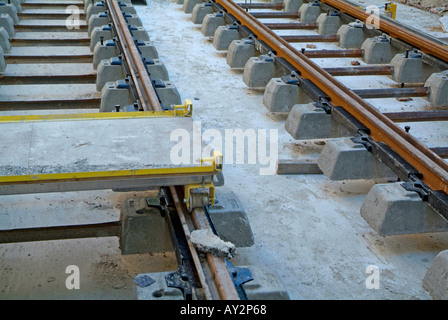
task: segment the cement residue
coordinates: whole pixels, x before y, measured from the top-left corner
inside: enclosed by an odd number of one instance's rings
[[[201,229],[200,230],[196,230],[191,233],[190,241],[192,242],[196,249],[202,252],[206,253],[210,253],[216,256],[225,258],[230,259],[234,257],[236,253],[236,249],[235,245],[230,242],[223,241],[209,230]]]
[[[444,12],[448,11],[448,4],[446,0],[399,0],[399,2],[403,4],[412,6],[422,10],[430,11],[430,12],[438,14],[442,14]]]
[[[0,176],[26,175],[41,174],[55,174],[60,173],[83,172],[113,171],[126,170],[136,170],[168,167],[171,165],[149,164],[134,163],[116,164],[92,165],[88,163],[87,159],[83,159],[68,165],[40,165],[25,167],[20,166],[4,165],[0,166]]]

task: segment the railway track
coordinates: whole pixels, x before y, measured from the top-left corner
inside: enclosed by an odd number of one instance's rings
[[[446,94],[433,94],[439,89],[425,79],[398,81],[397,66],[392,63],[364,63],[366,49],[359,46],[337,47],[347,40],[342,32],[322,34],[324,16],[318,22],[306,20],[304,10],[286,11],[293,1],[278,3],[237,3],[231,0],[217,0],[195,5],[192,18],[201,22],[203,35],[211,36],[216,50],[227,50],[227,62],[233,68],[244,68],[243,81],[251,88],[262,88],[265,92],[263,101],[269,112],[290,112],[285,127],[295,140],[332,138],[334,131],[343,131],[335,136],[346,137],[369,153],[365,161],[386,164],[388,178],[391,173],[410,192],[414,192],[444,219],[448,218],[448,166],[445,160],[448,156],[448,144],[433,145],[419,139],[425,133],[416,131],[428,123],[444,126],[448,118],[444,103]],[[100,6],[105,8],[112,39],[100,38],[95,47],[113,44],[117,49],[117,60],[123,65],[125,80],[117,77],[116,89],[129,89],[130,95],[121,100],[106,100],[107,85],[99,87],[99,73],[104,64],[94,64],[99,55],[93,48],[93,26],[89,24],[89,2],[26,0],[22,5],[10,44],[11,48],[5,54],[6,69],[0,76],[0,125],[79,120],[129,120],[164,117],[191,117],[191,101],[181,105],[164,101],[161,89],[169,85],[169,80],[159,81],[148,68],[150,58],[146,59],[130,25],[126,11],[115,0],[106,0]],[[0,177],[0,195],[108,189],[122,191],[161,187],[158,199],[169,229],[179,267],[178,271],[169,275],[170,286],[181,290],[184,299],[229,300],[247,299],[242,285],[253,278],[241,279],[244,269],[235,268],[227,259],[208,253],[200,253],[189,239],[195,230],[213,231],[209,216],[202,207],[203,202],[214,203],[213,179],[221,170],[222,159],[218,155],[196,168],[135,169],[82,171],[42,174],[12,175]],[[418,60],[435,73],[443,72],[448,64],[446,45],[413,32],[386,19],[382,31],[368,30],[367,34],[402,50],[405,58]],[[9,243],[99,237],[123,237],[123,219],[106,223],[0,230],[0,243]],[[356,19],[366,19],[366,15],[339,1],[326,0],[309,5],[339,20],[338,28],[345,22],[352,22],[349,28],[362,29]],[[311,131],[302,130],[293,115],[305,113],[304,105],[312,106],[312,114],[318,114],[320,120],[311,124]],[[305,167],[301,161],[279,161],[278,174],[298,174]],[[66,23],[71,14],[64,11],[68,4],[86,8],[78,12],[80,29],[68,29]],[[368,88],[350,85],[364,82],[354,77],[383,76],[385,84]],[[243,62],[231,59],[231,52],[238,45],[249,47],[249,54],[243,54]],[[210,186],[205,202],[203,194],[190,193],[191,187]],[[377,107],[375,99],[390,99],[386,108]],[[183,10],[190,12],[195,1],[185,0]],[[408,112],[406,102],[418,100],[418,106]],[[334,180],[353,179],[349,172]],[[320,162],[312,164],[312,170],[323,170]],[[346,59],[342,67],[330,59]],[[355,179],[368,179],[373,177],[360,174]],[[266,68],[260,73],[256,74],[256,68]],[[191,203],[202,204],[191,208]],[[198,9],[203,10],[199,19]],[[250,59],[254,67],[248,67]],[[293,132],[294,125],[300,129]],[[168,121],[161,126],[170,126]],[[433,104],[421,103],[428,100]]]
[[[115,112],[103,112],[102,93],[97,86],[97,71],[93,63],[96,52],[91,49],[92,38],[88,31],[91,3],[79,1],[39,1],[24,1],[8,50],[5,55],[6,67],[0,78],[0,96],[1,122],[6,125],[12,123],[20,127],[22,123],[51,122],[78,120],[82,121],[191,116],[191,104],[168,106],[161,97],[154,82],[160,79],[151,78],[142,51],[138,46],[139,39],[132,32],[133,28],[123,8],[132,9],[132,5],[124,5],[113,0],[106,0],[99,10],[107,12],[108,26],[114,36],[113,40],[127,76],[126,83],[133,100],[130,113],[123,105],[112,105],[109,109]],[[194,230],[207,230],[213,232],[209,219],[201,206],[193,207],[193,203],[214,202],[214,194],[210,192],[211,199],[202,200],[205,194],[192,192],[198,188],[214,188],[211,179],[220,172],[218,155],[210,159],[202,159],[199,167],[165,168],[163,162],[156,165],[163,168],[93,171],[81,168],[71,172],[40,174],[31,168],[31,174],[5,175],[1,177],[0,188],[3,195],[113,189],[118,191],[141,190],[162,187],[161,197],[165,204],[159,210],[166,212],[166,218],[179,266],[178,272],[170,274],[166,286],[181,289],[184,299],[238,300],[246,297],[240,287],[243,281],[236,282],[237,269],[222,257],[207,253],[200,255],[189,239]],[[0,243],[12,243],[86,238],[113,237],[124,238],[124,220],[103,223],[0,230]],[[74,29],[66,25],[74,11],[66,10],[71,7],[77,8],[78,27]],[[97,45],[105,43],[101,37]],[[62,114],[56,109],[66,109]],[[78,9],[85,6],[86,10]]]
[[[414,168],[417,172],[403,172],[399,174],[400,179],[406,180],[413,174],[436,193],[441,191],[441,201],[446,202],[447,163],[441,158],[446,158],[446,146],[430,147],[419,141],[409,129],[413,122],[437,121],[441,122],[446,121],[444,106],[447,101],[439,102],[430,99],[432,106],[428,105],[422,110],[398,112],[389,112],[381,110],[372,99],[389,98],[396,98],[396,108],[415,97],[429,97],[431,90],[425,83],[418,83],[396,76],[399,66],[388,64],[362,64],[358,61],[349,61],[358,66],[335,67],[329,65],[334,57],[362,57],[364,49],[358,48],[354,45],[339,49],[317,49],[313,42],[325,43],[330,42],[344,46],[345,34],[337,29],[343,22],[338,22],[337,28],[333,26],[333,34],[318,34],[325,26],[324,18],[335,18],[346,21],[349,17],[366,20],[370,16],[361,10],[347,4],[343,1],[325,1],[305,4],[299,12],[289,12],[281,11],[286,5],[271,3],[238,3],[220,0],[209,3],[218,14],[203,18],[202,33],[207,36],[212,36],[215,49],[232,51],[227,55],[236,54],[235,47],[229,48],[231,39],[249,39],[248,44],[256,47],[262,54],[257,61],[264,59],[274,65],[277,69],[266,67],[265,75],[254,75],[257,71],[246,63],[250,55],[242,56],[242,62],[234,60],[226,60],[231,67],[244,67],[244,81],[250,87],[266,87],[264,102],[269,111],[276,112],[289,111],[295,102],[283,96],[283,106],[275,105],[275,99],[280,100],[280,94],[269,96],[277,87],[271,86],[270,80],[272,76],[284,77],[304,91],[328,113],[338,109],[343,110],[358,123],[357,130],[368,136],[368,140],[375,145],[385,144],[401,159]],[[414,53],[420,58],[426,53],[424,60],[434,61],[431,66],[446,68],[446,60],[447,45],[438,40],[425,37],[386,18],[381,17],[381,30],[375,34],[388,43],[400,41],[407,45],[404,55],[411,57],[409,52]],[[356,84],[358,80],[345,81],[342,76],[364,76],[388,75],[397,81],[403,81],[380,88],[350,88],[346,83]],[[317,31],[319,23],[309,21],[312,7],[316,8],[314,18],[319,16],[321,28]],[[358,20],[346,27],[351,29],[362,28],[363,22]],[[200,12],[207,5],[203,5],[193,14],[192,19],[199,19]],[[445,205],[439,209],[439,213],[446,216],[447,209]],[[321,13],[320,5],[328,10],[327,15]],[[292,34],[298,30],[305,30],[305,33]],[[305,34],[309,29],[317,29],[310,34]],[[300,17],[297,23],[290,20]],[[406,128],[397,123],[407,123]],[[318,133],[313,138],[323,138]],[[438,73],[446,70],[438,68]],[[266,53],[271,57],[266,59]]]
[[[356,162],[365,162],[367,158],[357,157],[345,163],[336,174],[332,170],[340,164],[330,159],[339,156],[330,138],[352,136],[351,140],[367,151],[392,171],[404,192],[414,192],[438,214],[441,228],[432,228],[424,223],[417,227],[407,226],[410,212],[397,207],[381,212],[378,208],[388,195],[368,196],[361,210],[363,217],[379,234],[402,234],[445,230],[448,216],[447,180],[448,176],[446,137],[446,108],[448,104],[446,89],[439,99],[434,98],[441,87],[433,85],[436,78],[446,79],[448,45],[444,42],[382,15],[375,17],[380,27],[374,28],[368,25],[372,13],[344,1],[328,0],[311,2],[289,1],[282,3],[258,2],[240,3],[230,0],[216,0],[198,4],[194,1],[184,0],[182,10],[191,14],[192,23],[201,24],[201,33],[210,39],[217,51],[227,51],[227,63],[232,69],[243,69],[243,80],[248,87],[264,89],[263,102],[269,112],[290,112],[284,126],[294,139],[327,139],[333,150],[324,149],[315,166],[310,169],[309,161],[279,160],[278,174],[317,173],[322,171],[333,180],[380,178],[381,174],[356,174],[360,166]],[[440,139],[430,140],[425,133],[432,127],[442,132]],[[403,76],[403,66],[413,59],[419,63],[408,69],[410,77]],[[342,127],[351,129],[336,133],[335,122],[343,123]],[[419,100],[419,107],[409,110],[408,101]],[[386,43],[381,51],[371,51],[379,42]],[[386,58],[381,56],[392,49],[394,53]],[[299,102],[306,96],[309,105]],[[370,81],[362,81],[367,77],[376,77]],[[389,217],[392,227],[385,226]],[[347,34],[360,34],[358,39]],[[425,215],[425,208],[419,215]]]
[[[67,6],[80,6],[82,2],[78,1],[27,1],[22,4],[22,10],[18,14],[19,21],[14,27],[15,31],[10,40],[10,51],[5,53],[6,68],[0,79],[1,91],[0,109],[4,111],[54,109],[89,109],[94,110],[99,108],[101,97],[95,87],[96,73],[92,66],[92,54],[89,49],[90,39],[87,33],[85,17],[80,13],[79,29],[66,27],[67,20],[70,16],[70,12],[66,13]]]

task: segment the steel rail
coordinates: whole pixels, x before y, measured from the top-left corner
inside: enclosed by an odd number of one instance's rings
[[[187,238],[189,247],[201,282],[207,298],[208,299],[238,300],[239,300],[239,296],[237,292],[234,284],[230,276],[223,258],[214,256],[210,253],[206,253],[208,265],[213,274],[213,281],[215,282],[220,298],[212,294],[211,286],[208,282],[201,264],[199,257],[195,248],[189,239],[191,234],[185,213],[185,210],[180,201],[180,189],[171,185],[170,191],[184,231]],[[206,229],[211,230],[203,209],[201,208],[194,208],[191,215],[194,225],[196,229]]]
[[[301,42],[337,42],[340,36],[336,35],[282,35],[281,38],[291,43],[292,42],[296,42],[294,43]]]
[[[110,17],[120,44],[123,50],[123,55],[130,68],[130,75],[135,86],[142,107],[144,111],[158,111],[162,110],[160,102],[145,67],[138,49],[129,30],[128,25],[117,1],[115,0],[106,0],[106,4],[109,11]]]
[[[266,26],[271,29],[276,30],[288,30],[301,29],[312,30],[317,28],[317,23],[311,22],[313,23],[299,23],[296,22],[292,23],[265,23],[265,27]]]
[[[362,58],[363,56],[363,50],[359,49],[353,49],[331,50],[307,50],[306,48],[302,48],[303,52],[302,52],[306,57],[311,58],[327,58],[346,57],[344,58],[353,57]]]
[[[203,269],[202,269],[198,253],[197,253],[196,249],[189,239],[191,234],[184,214],[184,210],[181,203],[177,190],[175,186],[171,186],[169,189],[181,224],[184,232],[192,259],[196,268],[197,275],[204,291],[205,296],[207,300],[211,300],[214,296],[210,287],[209,286]]]
[[[300,16],[298,16],[298,12],[255,12],[251,13],[253,16],[261,19],[270,19],[285,18],[296,19]]]
[[[212,255],[211,253],[207,253],[207,260],[213,273],[214,277],[216,283],[222,299],[225,300],[240,300],[239,296],[237,292],[234,284],[227,269],[226,264],[223,258]],[[195,208],[192,212],[192,217],[195,225],[197,229],[206,229],[211,231],[211,228],[209,224],[203,208]]]
[[[411,122],[434,121],[448,121],[448,110],[433,110],[431,111],[422,111],[400,112],[395,112],[383,113],[394,122]]]
[[[296,68],[302,78],[310,80],[326,94],[333,106],[340,106],[346,109],[350,114],[367,128],[372,139],[386,144],[412,166],[420,172],[422,181],[435,191],[440,190],[448,194],[448,164],[420,142],[395,124],[383,114],[321,68],[292,46],[231,0],[214,0],[244,26],[251,30],[257,39],[263,41],[273,50],[277,57],[282,58]]]
[[[239,5],[245,9],[267,9],[280,10],[284,8],[284,4],[282,3],[238,3],[238,5]]]
[[[432,55],[445,61],[448,61],[448,46],[437,43],[421,35],[415,33],[392,21],[390,21],[384,18],[380,18],[380,29],[391,37],[399,39],[416,47],[423,52]],[[371,15],[355,6],[341,0],[321,0],[321,2],[329,5],[337,9],[341,12],[347,14],[365,22]]]

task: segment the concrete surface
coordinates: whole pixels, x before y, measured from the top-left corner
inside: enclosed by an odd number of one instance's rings
[[[384,235],[403,234],[444,231],[448,231],[448,223],[424,201],[421,198],[416,192],[408,191],[402,187],[401,183],[391,183],[387,184],[378,184],[371,189],[361,208],[361,214],[366,220],[379,234]]]
[[[246,211],[254,235],[255,245],[249,248],[238,248],[238,255],[231,261],[235,265],[255,266],[266,272],[274,273],[292,299],[432,299],[422,285],[422,280],[437,254],[448,247],[448,233],[437,233],[383,237],[378,235],[360,216],[360,207],[375,182],[370,180],[352,181],[331,181],[322,175],[260,175],[259,170],[263,165],[224,163],[226,184],[220,189],[237,193]],[[179,4],[165,0],[152,0],[147,6],[137,7],[137,12],[156,47],[183,99],[190,98],[195,106],[193,120],[201,121],[202,129],[273,129],[278,130],[279,146],[279,159],[317,158],[326,141],[318,140],[294,140],[285,129],[286,114],[269,113],[263,105],[263,91],[250,89],[242,82],[242,72],[230,69],[226,62],[226,55],[215,50],[210,40],[201,33],[200,25],[194,25]],[[4,245],[0,245],[0,298],[53,299],[133,299],[132,281],[137,274],[175,270],[177,266],[173,256],[166,254],[120,256],[117,238],[105,238]],[[139,193],[116,193],[103,191],[2,197],[0,204],[0,226],[5,228],[115,220],[119,215],[119,207],[122,200]],[[371,103],[382,111],[403,110],[426,110],[430,104],[423,98],[414,98],[410,101],[397,103],[396,99],[370,99]],[[355,77],[338,77],[345,85],[358,87],[386,87],[395,82],[386,77]],[[416,136],[426,142],[436,144],[447,140],[442,125],[433,130],[416,130],[425,124],[410,124]],[[64,272],[68,265],[78,265],[81,273],[81,290],[67,290],[64,284],[67,276]],[[380,289],[366,288],[367,268],[372,265],[377,266],[380,272]],[[355,59],[312,59],[321,66],[348,65]],[[28,154],[0,148],[0,156],[8,154],[8,161],[19,161]],[[337,48],[335,44],[316,43],[316,49]],[[146,136],[151,140],[151,131],[132,136],[140,140]],[[58,152],[46,149],[57,161]],[[130,139],[118,140],[123,144]],[[305,44],[295,44],[298,49]]]
[[[429,291],[431,295],[434,299],[443,300],[448,300],[448,282],[446,281],[448,277],[448,249],[439,253],[435,258],[433,263],[429,269],[423,281],[423,286]]]
[[[124,165],[136,168],[134,169],[158,166],[173,166],[170,156],[170,151],[177,141],[170,141],[170,128],[184,130],[193,136],[193,123],[191,118],[182,118],[158,118],[88,121],[65,121],[22,123],[18,126],[13,123],[6,123],[0,124],[0,153],[6,154],[11,145],[15,145],[15,152],[7,157],[0,157],[0,168],[5,168],[11,166],[27,171],[38,166],[68,166],[75,171],[84,170],[98,166],[107,167],[112,170],[116,165],[118,169]],[[141,138],[151,133],[152,138],[142,145]],[[156,146],[159,152],[152,152]],[[7,174],[4,170],[0,169],[2,174]],[[52,152],[57,149],[57,156]],[[21,171],[17,169],[17,175]],[[130,125],[125,126],[124,122]]]

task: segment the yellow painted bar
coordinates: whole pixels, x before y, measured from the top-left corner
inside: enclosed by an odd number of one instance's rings
[[[0,185],[31,183],[40,183],[60,181],[73,181],[99,179],[118,178],[135,178],[149,176],[173,175],[178,174],[214,175],[222,170],[222,154],[218,151],[214,151],[212,157],[210,158],[201,159],[200,165],[196,166],[180,167],[167,167],[143,169],[127,170],[94,171],[90,172],[81,172],[61,173],[47,174],[25,175],[0,176]]]
[[[174,110],[152,111],[120,112],[109,112],[87,113],[61,114],[33,115],[0,116],[0,123],[11,123],[30,122],[53,121],[63,121],[86,120],[102,120],[125,119],[151,118],[160,117],[192,117],[192,105],[191,101],[187,99],[184,105],[174,105]]]
[[[218,174],[213,165],[213,164],[202,166],[180,167],[157,168],[128,170],[115,170],[107,171],[85,172],[58,173],[50,174],[23,175],[5,176],[0,176],[0,185],[16,184],[21,183],[38,183],[58,181],[76,181],[90,179],[124,178],[135,178],[154,175],[153,176],[183,174]]]

